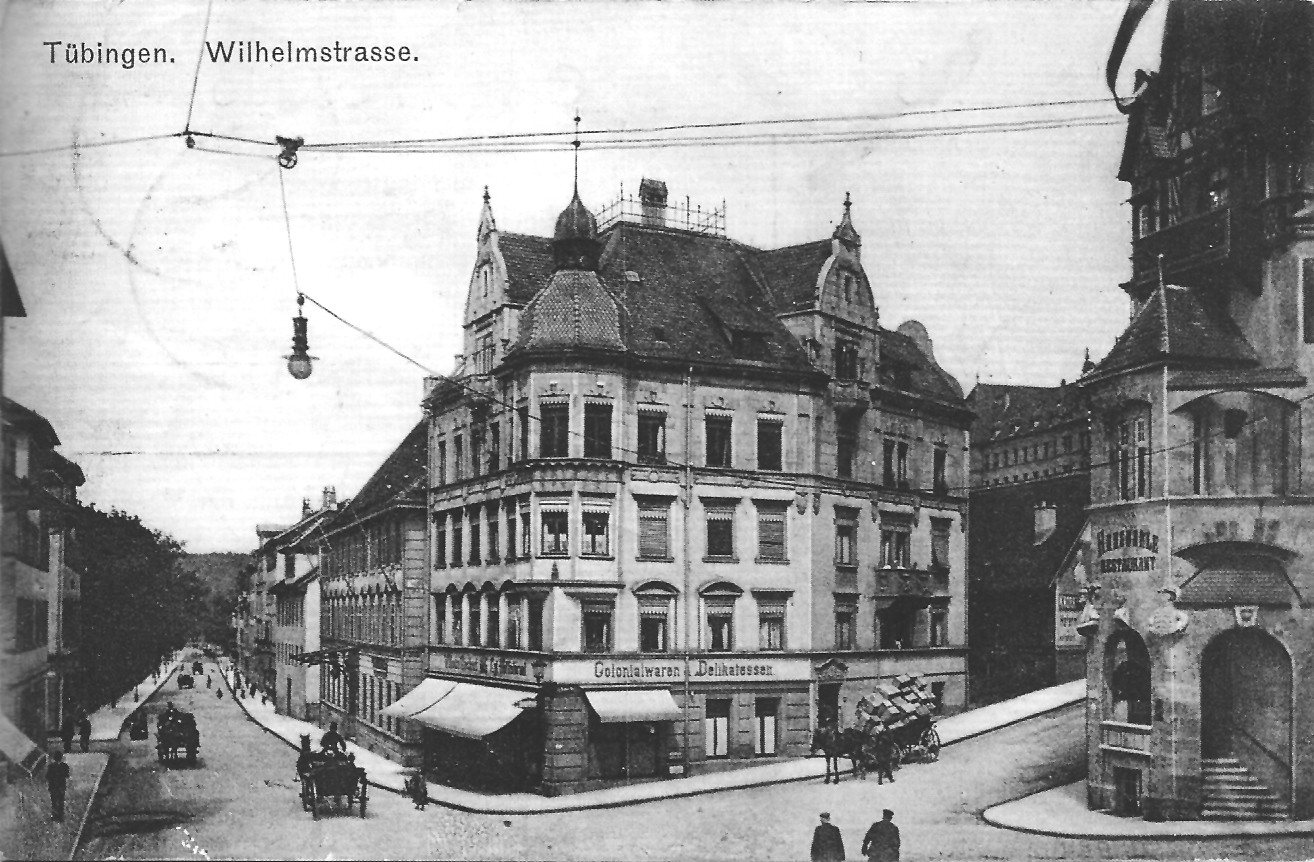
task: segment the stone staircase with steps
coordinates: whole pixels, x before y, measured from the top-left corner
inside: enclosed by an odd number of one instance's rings
[[[1290,805],[1257,779],[1235,758],[1206,758],[1201,762],[1204,782],[1201,818],[1212,820],[1290,820]]]

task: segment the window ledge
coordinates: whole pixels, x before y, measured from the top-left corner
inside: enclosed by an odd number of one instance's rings
[[[608,561],[616,558],[612,555],[580,553],[581,559],[598,560]]]
[[[775,565],[789,565],[790,560],[786,558],[778,558],[754,557],[754,563],[758,564]]]
[[[856,563],[844,563],[836,562],[834,565],[837,570],[848,572],[856,572],[860,565]]]
[[[674,558],[670,556],[650,556],[640,555],[635,557],[637,561],[650,562],[674,562]]]
[[[701,561],[708,563],[738,563],[739,559],[734,556],[704,556]]]
[[[537,558],[544,559],[567,559],[570,557],[569,553],[540,553]]]

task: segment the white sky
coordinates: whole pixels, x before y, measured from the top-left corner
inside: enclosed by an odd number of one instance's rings
[[[0,232],[29,314],[6,322],[5,393],[48,417],[87,476],[82,499],[131,511],[198,552],[252,548],[255,524],[296,520],[301,500],[328,484],[351,496],[418,419],[423,373],[307,304],[315,373],[298,383],[285,370],[295,298],[272,149],[202,141],[195,151],[176,139],[0,159]],[[1065,2],[657,4],[608,2],[536,4],[216,1],[209,40],[409,45],[418,61],[378,65],[202,64],[191,128],[262,140],[301,135],[310,143],[568,129],[577,106],[588,129],[917,111],[1104,97],[1103,68],[1124,2]],[[1129,232],[1125,185],[1115,181],[1123,124],[1050,130],[855,142],[582,151],[581,196],[595,211],[645,176],[665,180],[674,199],[728,206],[728,235],[764,249],[829,237],[847,190],[884,325],[917,318],[929,328],[939,360],[968,390],[975,380],[1051,385],[1078,375],[1085,347],[1103,356],[1126,323]],[[571,156],[562,151],[530,154],[304,154],[285,178],[301,287],[329,307],[441,373],[452,368],[484,184],[502,230],[546,234],[570,196]],[[11,3],[0,31],[0,153],[177,132],[183,129],[206,12],[202,3]],[[176,63],[134,67],[49,63],[48,40],[166,48]],[[1120,116],[1106,103],[1014,112],[996,119]],[[1148,22],[1123,72],[1152,64],[1156,29]],[[970,115],[917,117],[919,123],[961,122]]]

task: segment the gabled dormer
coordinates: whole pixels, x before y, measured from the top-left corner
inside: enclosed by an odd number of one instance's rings
[[[843,218],[828,241],[815,242],[764,253],[761,258],[776,296],[782,298],[780,318],[807,350],[814,366],[841,382],[864,381],[870,383],[874,378],[879,356],[877,336],[879,317],[870,283],[861,264],[861,238],[851,222],[852,202],[846,193]]]
[[[489,193],[486,186],[476,240],[476,258],[469,284],[464,321],[465,336],[464,341],[465,368],[470,374],[490,374],[515,340],[518,311],[508,300],[508,267],[500,246],[500,238],[493,212]]]

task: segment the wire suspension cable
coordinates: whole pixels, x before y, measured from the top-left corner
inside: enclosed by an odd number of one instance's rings
[[[424,371],[430,376],[438,377],[442,375],[409,356],[372,333],[346,319],[321,303],[312,296],[301,291],[301,296],[345,325],[372,340],[406,361]]]
[[[76,151],[104,147],[146,142],[182,137],[185,132],[177,132],[102,141],[82,142],[75,141],[70,144],[25,150],[0,152],[0,157],[7,157],[33,155],[69,151]]]
[[[201,43],[198,53],[198,58],[195,69],[184,132],[185,135],[191,132],[190,125],[193,113],[196,94],[199,81],[199,76],[204,57],[208,36],[208,28],[211,18],[213,0],[208,0],[206,14]]]
[[[290,220],[283,176],[283,170],[280,166],[277,171],[288,246],[294,285],[299,296],[303,295],[300,289],[293,247]]]

